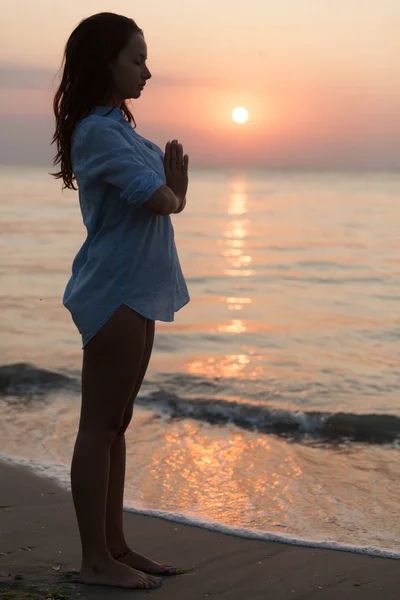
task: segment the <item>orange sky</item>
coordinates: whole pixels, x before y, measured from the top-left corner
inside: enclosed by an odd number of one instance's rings
[[[398,67],[400,11],[399,0],[305,0],[270,2],[263,0],[176,0],[133,3],[129,0],[53,2],[42,0],[24,4],[23,11],[16,0],[3,0],[0,51],[0,124],[4,133],[0,146],[0,162],[47,162],[52,153],[47,146],[53,123],[51,102],[57,80],[51,83],[60,65],[64,45],[70,33],[83,17],[106,10],[133,17],[145,33],[153,78],[140,99],[132,102],[139,132],[164,147],[166,139],[178,137],[191,157],[193,165],[234,165],[366,168],[398,168],[400,160],[400,71]],[[235,106],[245,106],[251,115],[247,124],[234,124],[230,113]],[[18,145],[22,134],[25,140],[23,150]]]

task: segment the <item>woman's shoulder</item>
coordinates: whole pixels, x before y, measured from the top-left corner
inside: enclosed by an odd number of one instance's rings
[[[89,114],[80,120],[77,124],[74,130],[74,135],[80,135],[88,133],[90,131],[100,131],[104,132],[107,131],[112,130],[120,132],[122,129],[122,123],[113,119],[112,119],[95,114]]]
[[[76,149],[84,147],[88,145],[93,149],[97,148],[101,149],[104,146],[109,146],[115,144],[125,143],[129,140],[130,146],[132,143],[132,136],[130,130],[134,131],[127,120],[125,125],[120,121],[94,114],[90,114],[80,120],[75,127],[72,138],[72,148]]]

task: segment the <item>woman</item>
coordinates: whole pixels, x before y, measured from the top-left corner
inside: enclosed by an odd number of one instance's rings
[[[170,215],[181,212],[185,208],[188,183],[188,157],[176,139],[166,144],[165,154],[156,145],[137,134],[131,123],[134,119],[125,102],[129,98],[139,98],[151,74],[146,64],[147,48],[142,31],[132,19],[111,13],[100,13],[83,20],[70,35],[65,48],[62,79],[54,99],[56,127],[52,143],[58,143],[54,164],[60,163],[61,169],[54,177],[63,179],[63,188],[75,189],[74,180],[78,183],[80,205],[88,236],[72,263],[72,273],[65,290],[63,302],[82,336],[83,361],[82,370],[82,402],[79,427],[71,467],[71,486],[82,545],[81,582],[135,588],[160,587],[162,578],[154,574],[173,574],[177,568],[158,563],[130,549],[123,533],[123,503],[126,451],[124,434],[132,417],[133,406],[147,369],[153,345],[155,320],[173,321],[175,312],[190,301],[178,259]]]

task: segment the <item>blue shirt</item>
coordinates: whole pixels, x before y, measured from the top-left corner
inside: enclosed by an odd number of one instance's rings
[[[73,171],[78,185],[80,207],[88,235],[72,264],[72,274],[65,288],[63,304],[71,313],[72,318],[82,337],[82,349],[121,305],[125,304],[150,320],[173,321],[175,312],[188,303],[190,299],[179,261],[174,239],[174,231],[170,216],[154,214],[145,204],[157,189],[166,184],[162,151],[158,146],[139,135],[125,118],[122,109],[97,106],[75,128],[72,139],[71,156]]]

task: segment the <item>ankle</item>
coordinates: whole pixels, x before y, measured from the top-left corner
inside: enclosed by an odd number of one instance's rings
[[[111,553],[114,559],[119,559],[129,554],[130,550],[128,547],[127,549],[121,552],[113,552]]]
[[[130,549],[126,542],[125,541],[123,542],[107,542],[107,546],[110,553],[113,558],[115,558],[120,555],[123,554],[127,553]]]
[[[82,556],[81,566],[81,570],[96,572],[103,572],[114,560],[114,558],[110,552],[106,552],[101,554],[91,554],[87,553]]]

